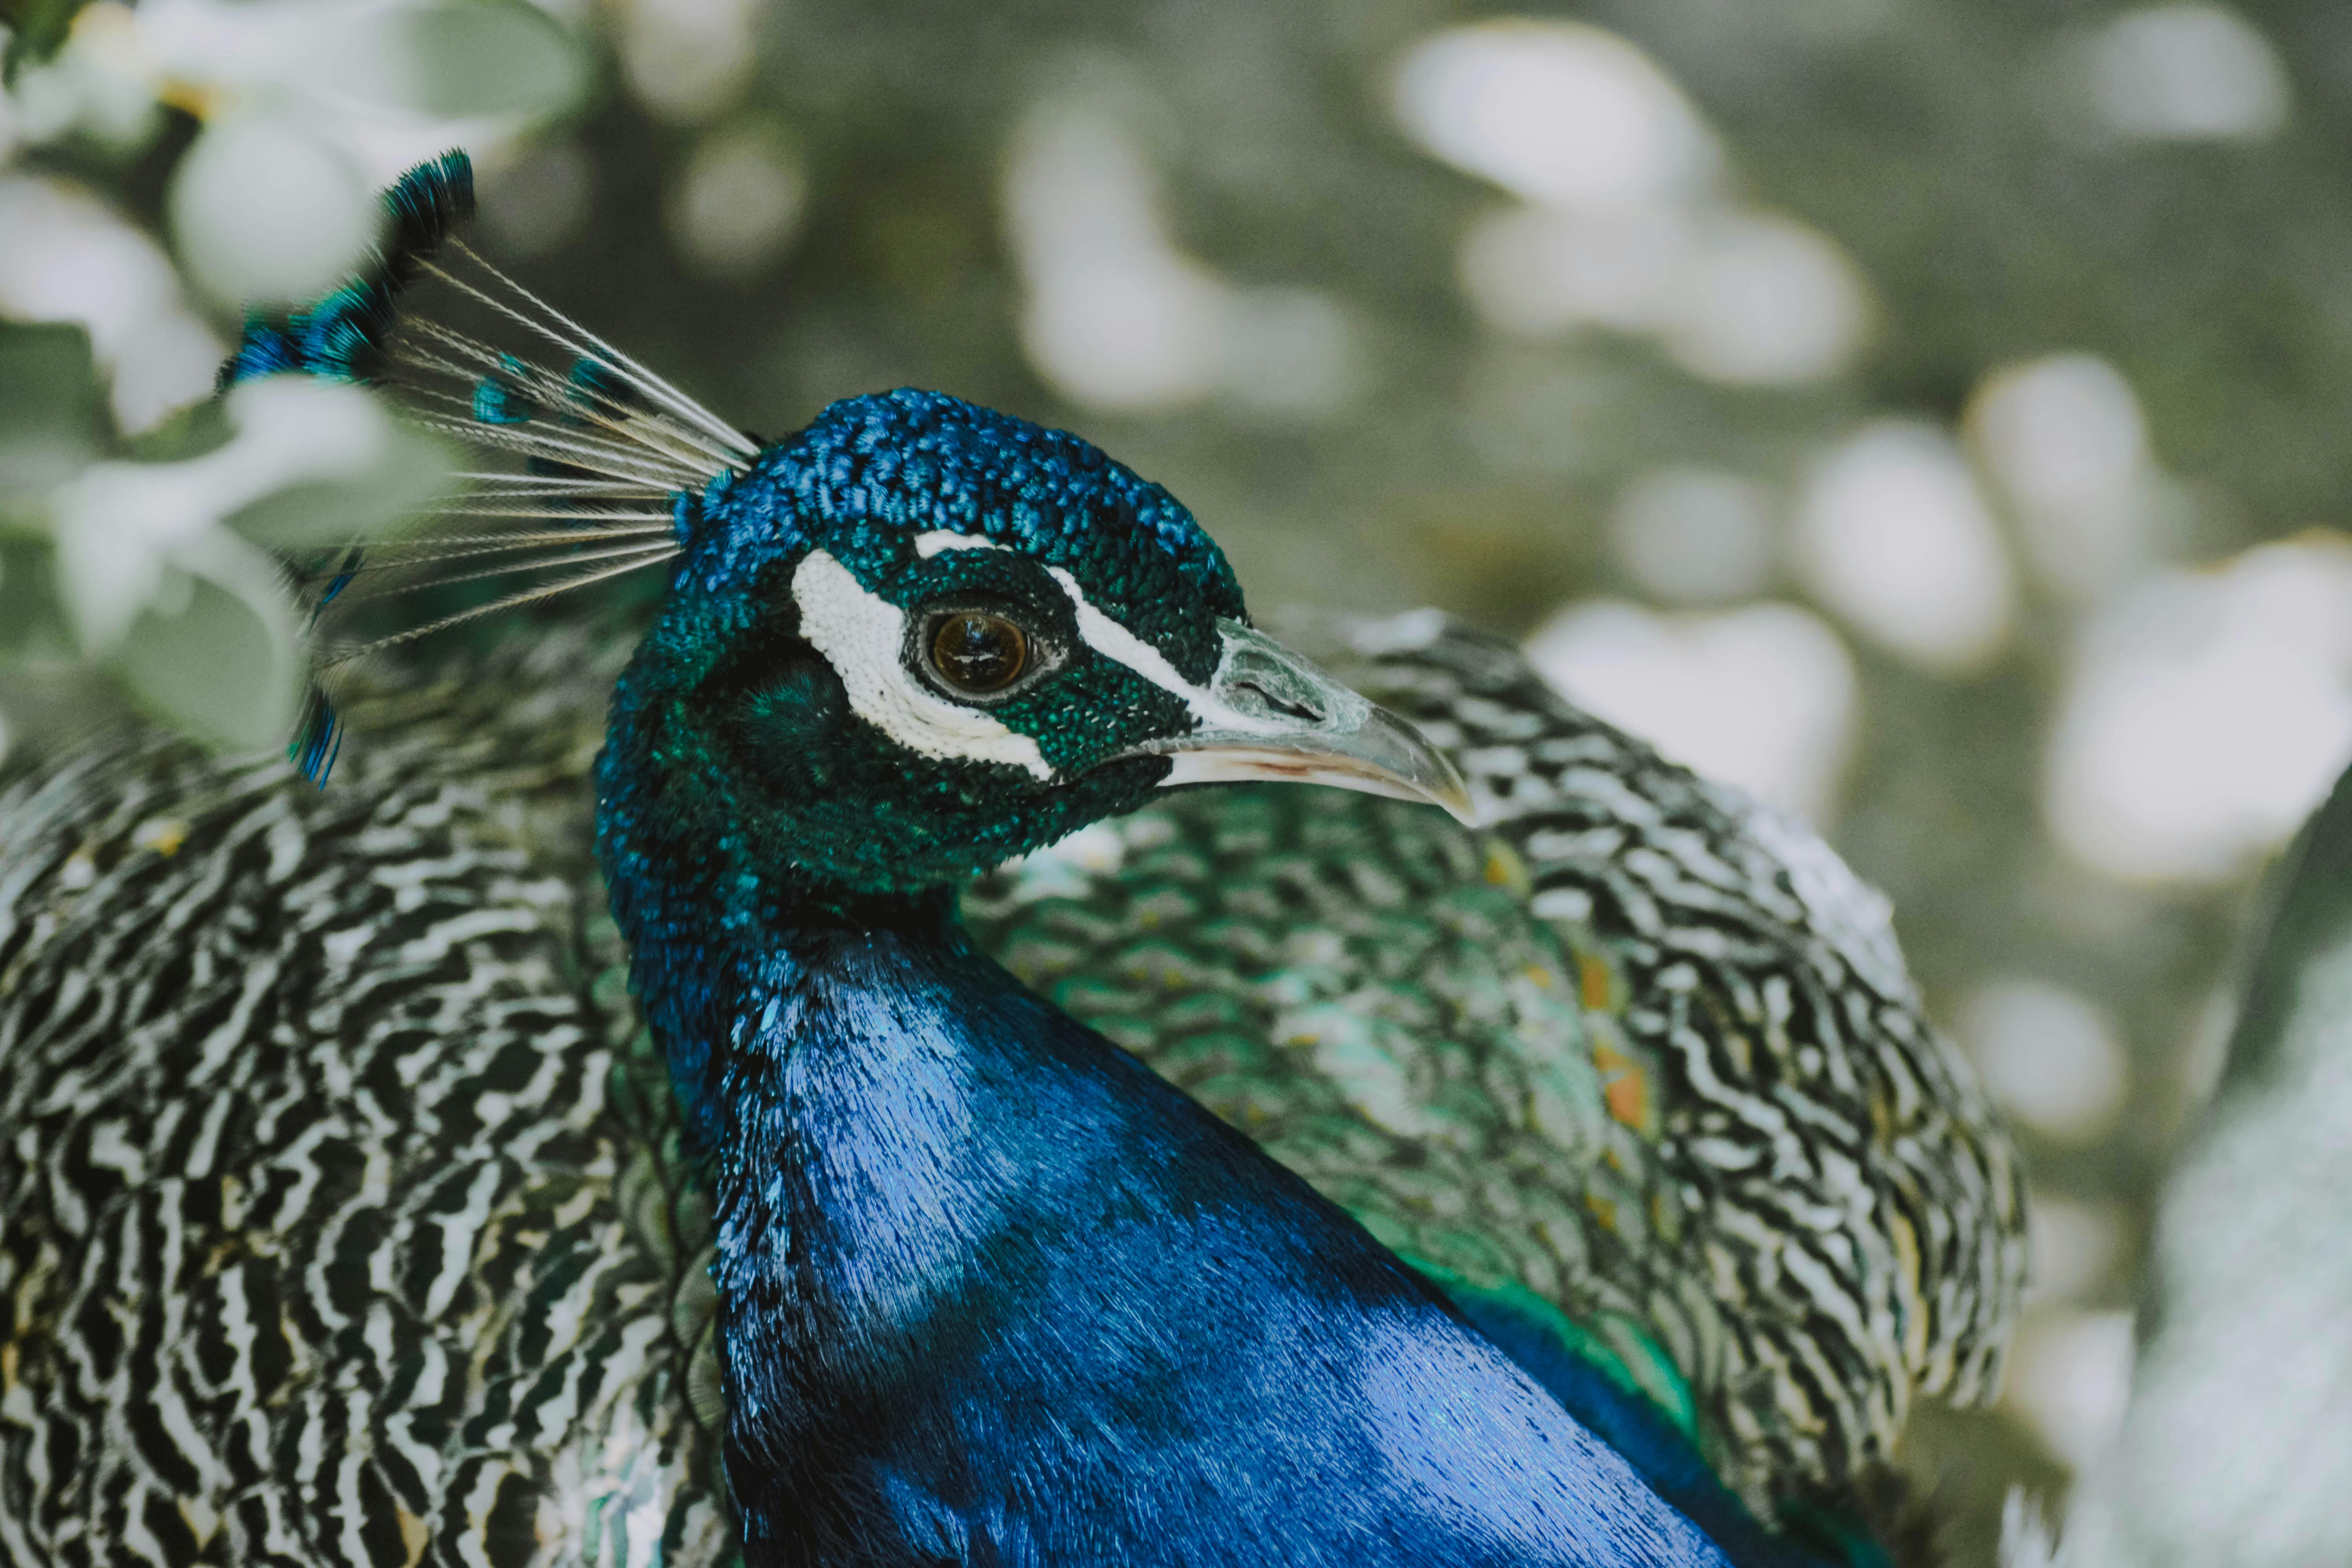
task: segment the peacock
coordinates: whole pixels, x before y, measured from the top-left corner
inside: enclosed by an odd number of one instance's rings
[[[1432,613],[1254,623],[1228,561],[1181,502],[1083,440],[930,391],[850,397],[779,442],[750,437],[496,270],[454,232],[473,208],[470,166],[451,153],[391,187],[388,239],[362,276],[307,310],[252,316],[223,384],[291,373],[373,384],[480,459],[426,530],[296,563],[317,618],[318,687],[289,765],[134,730],[46,761],[0,786],[0,1556],[14,1564],[884,1565],[1880,1564],[1910,1549],[1885,1478],[1912,1399],[1990,1397],[2023,1279],[2022,1196],[2013,1155],[1968,1068],[1926,1023],[1880,900],[1806,829],[1564,702],[1511,649]],[[424,635],[648,568],[667,577],[649,620],[550,617],[436,658]],[[488,582],[487,599],[401,620],[418,588]]]

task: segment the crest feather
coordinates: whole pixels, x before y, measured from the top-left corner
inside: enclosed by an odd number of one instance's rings
[[[340,673],[371,652],[667,562],[678,552],[679,500],[758,455],[759,444],[483,260],[456,233],[476,208],[472,163],[455,149],[407,171],[382,196],[389,225],[384,244],[359,276],[302,310],[253,312],[218,380],[223,389],[265,374],[298,373],[383,388],[415,426],[467,445],[482,460],[457,477],[466,492],[426,513],[423,529],[402,539],[331,545],[289,569],[308,607],[314,683],[288,755],[321,788],[341,748],[341,724],[331,692]],[[349,611],[454,584],[486,582],[499,589],[489,601],[360,641],[337,640],[336,625]],[[470,331],[441,317],[448,309],[475,319]],[[413,295],[435,294],[432,309],[417,310]]]

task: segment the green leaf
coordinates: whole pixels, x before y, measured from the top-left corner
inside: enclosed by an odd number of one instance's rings
[[[244,539],[275,549],[300,549],[366,540],[414,517],[449,490],[454,465],[449,448],[433,437],[410,427],[394,425],[380,458],[361,473],[341,479],[296,483],[275,491],[227,516],[226,524]]]
[[[5,24],[10,33],[4,54],[0,54],[0,86],[12,86],[19,70],[26,65],[43,65],[55,57],[69,37],[74,19],[89,0],[0,0],[0,24]]]
[[[444,0],[380,10],[354,28],[329,64],[328,75],[335,86],[357,97],[428,115],[461,119],[511,115],[535,117],[557,113],[579,100],[587,84],[587,60],[581,46],[544,12],[522,0]]]
[[[79,325],[0,323],[0,497],[39,495],[68,480],[104,453],[111,433],[104,395],[95,371],[87,333]]]
[[[0,661],[35,657],[60,661],[73,657],[77,649],[57,595],[52,553],[46,541],[0,537]]]
[[[162,421],[130,439],[128,455],[135,461],[149,463],[180,462],[205,456],[228,444],[235,433],[223,399],[215,395],[184,405],[168,414]]]
[[[274,623],[268,601],[236,592],[216,582],[173,568],[167,570],[164,588],[140,614],[116,657],[115,667],[140,700],[174,724],[218,746],[239,750],[268,746],[283,741],[294,720],[302,671],[284,626]]]

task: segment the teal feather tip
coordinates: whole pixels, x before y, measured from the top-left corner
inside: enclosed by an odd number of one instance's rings
[[[511,355],[502,356],[505,374],[485,375],[474,385],[471,410],[472,416],[478,423],[495,426],[525,424],[538,416],[541,411],[537,401],[523,390],[522,383],[529,377],[530,370]]]
[[[323,690],[314,686],[308,693],[287,752],[288,760],[315,786],[322,792],[341,749],[344,724],[333,702]]]
[[[457,226],[471,219],[477,208],[470,157],[461,149],[451,149],[406,171],[384,193],[383,200],[394,221],[394,233],[386,258],[396,268],[402,257],[419,258],[432,255]]]
[[[391,230],[378,257],[362,274],[308,308],[285,312],[256,311],[248,316],[237,348],[222,367],[217,383],[223,390],[262,375],[294,370],[331,379],[365,382],[381,376],[398,297],[460,224],[472,217],[476,205],[472,167],[467,153],[455,148],[408,170],[383,195]]]

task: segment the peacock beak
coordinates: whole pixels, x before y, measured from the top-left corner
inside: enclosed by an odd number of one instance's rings
[[[1160,786],[1258,781],[1316,784],[1441,806],[1465,826],[1476,826],[1475,811],[1461,775],[1443,753],[1409,723],[1372,703],[1300,655],[1248,626],[1220,620],[1223,655],[1207,689],[1191,696],[1200,726],[1190,732],[1148,741],[1127,754],[1166,754],[1173,765]]]

